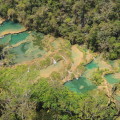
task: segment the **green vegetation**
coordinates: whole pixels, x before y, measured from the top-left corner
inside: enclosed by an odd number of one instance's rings
[[[14,55],[13,54],[9,54],[7,50],[3,49],[5,48],[5,45],[0,45],[0,62],[1,64],[0,65],[7,65],[5,66],[10,65],[12,65],[14,63],[13,58],[14,60]]]
[[[51,62],[50,58],[46,58],[45,60],[40,61],[39,67],[42,69],[47,67],[52,64],[51,63]]]
[[[5,18],[8,18],[12,20],[21,22],[27,27],[34,30],[39,31],[46,34],[52,33],[56,36],[61,36],[71,41],[72,44],[76,43],[81,44],[86,43],[87,47],[95,51],[103,52],[106,58],[115,59],[120,57],[120,23],[119,19],[120,15],[120,4],[119,0],[106,0],[108,1],[102,0],[63,0],[21,0],[23,1],[14,0],[10,1],[6,0],[0,0],[0,15]]]
[[[103,81],[103,76],[104,70],[99,70],[99,67],[91,76],[90,80],[96,85],[99,86],[97,85],[101,85],[101,84],[104,80]]]
[[[120,0],[0,0],[0,17],[7,19],[9,19],[0,26],[0,120],[114,120],[119,119],[120,109],[120,84],[119,80],[120,74],[120,60],[112,63],[112,65],[107,64],[101,57],[94,57],[100,53],[107,59],[120,59]],[[115,73],[118,72],[114,77],[115,83],[112,77],[108,77],[108,83],[105,79],[104,75],[110,73]],[[26,28],[33,31],[34,32],[27,32]],[[109,84],[109,80],[111,81],[115,84]],[[25,26],[20,26],[19,22],[23,24]],[[66,82],[66,81],[71,80],[73,81]],[[0,23],[2,23],[1,19]],[[13,34],[18,33],[20,34]]]
[[[33,43],[35,44],[33,45],[38,45],[40,49],[43,49],[44,45],[43,46],[42,40],[44,36],[43,34],[39,33],[32,33],[34,39]]]
[[[5,119],[14,120],[34,120],[32,119],[41,120],[39,119],[48,120],[52,120],[56,119],[63,120],[78,120],[89,119],[87,120],[94,119],[102,119],[109,120],[117,117],[114,116],[117,115],[117,109],[115,108],[115,104],[112,103],[108,105],[108,99],[104,93],[105,92],[95,92],[93,96],[93,92],[88,95],[89,94],[77,94],[70,91],[61,85],[58,81],[54,80],[39,78],[38,82],[34,83],[33,82],[34,78],[35,80],[37,75],[38,77],[39,71],[35,67],[31,66],[29,72],[27,72],[28,66],[26,65],[22,65],[12,68],[0,68],[0,99],[0,115],[2,120],[7,120]],[[55,72],[52,76],[56,79],[59,75]]]
[[[2,45],[0,45],[0,59],[2,59],[3,54],[3,50],[4,46]]]

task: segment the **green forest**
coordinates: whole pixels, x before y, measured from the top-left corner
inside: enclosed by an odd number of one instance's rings
[[[52,34],[57,37],[59,36],[64,37],[64,38],[69,40],[73,44],[77,43],[78,44],[86,44],[88,48],[92,49],[95,53],[97,51],[104,54],[105,57],[111,59],[115,59],[120,57],[120,36],[119,38],[120,30],[120,1],[118,0],[0,0],[0,16],[10,19],[14,21],[18,21],[30,29],[32,29],[41,32],[45,34]]]
[[[4,21],[0,22],[0,120],[120,120],[120,0],[0,0],[0,20],[4,18]],[[68,85],[64,84],[68,83]]]
[[[28,66],[24,65],[14,68],[2,68],[2,70],[0,70],[0,110],[1,120],[112,120],[118,117],[119,116],[120,108],[119,103],[116,103],[117,106],[111,101],[107,97],[104,91],[99,91],[98,93],[95,89],[93,92],[89,92],[85,94],[77,94],[72,92],[66,88],[57,80],[51,81],[49,78],[47,79],[40,78],[37,83],[32,84],[33,80],[37,77],[38,71],[32,72],[35,68],[35,66],[31,66],[31,70],[30,73],[26,72]]]

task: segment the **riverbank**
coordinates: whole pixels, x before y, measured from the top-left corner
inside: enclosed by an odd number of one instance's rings
[[[10,30],[0,33],[0,37],[2,37],[9,34],[15,34],[23,32],[27,30],[27,28],[22,28],[24,29],[16,30],[11,30],[13,31]]]

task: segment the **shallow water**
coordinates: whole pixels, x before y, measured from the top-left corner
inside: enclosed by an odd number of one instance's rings
[[[2,38],[0,38],[0,45],[8,45],[11,39],[11,34],[7,35]]]
[[[23,33],[14,34],[10,34],[6,35],[2,38],[0,38],[0,45],[13,45],[20,42],[21,41],[25,40],[29,35],[29,33],[27,32],[21,32]]]
[[[99,67],[97,63],[94,62],[96,61],[93,61],[91,62],[85,66],[87,69],[91,69],[98,68]]]
[[[75,92],[82,93],[86,92],[90,90],[92,90],[96,88],[96,86],[91,83],[86,77],[82,76],[78,79],[74,79],[71,81],[65,83],[65,86],[69,87],[69,89]]]
[[[39,49],[39,47],[34,47],[32,42],[28,42],[21,44],[18,46],[10,49],[9,52],[14,55],[15,59],[14,60],[15,63],[20,63],[25,61],[29,61],[35,58],[41,57],[44,53],[44,51]]]
[[[17,46],[12,48],[8,48],[8,52],[12,54],[14,57],[13,62],[16,63],[20,63],[25,61],[32,60],[32,59],[40,57],[45,54],[45,51],[44,50],[40,50],[38,46],[33,44],[33,41],[29,42],[26,42],[21,44]],[[25,32],[23,32],[15,34],[9,34],[4,36],[0,38],[0,45],[7,45],[5,46],[18,45],[16,44],[27,39],[28,36],[29,38],[30,34],[34,34],[33,33],[29,33],[28,31]],[[3,23],[0,27],[0,35],[2,32],[9,31],[16,31],[24,28],[21,24],[12,22],[11,21],[7,21]],[[42,36],[43,38],[43,33]]]
[[[24,40],[29,36],[29,33],[27,32],[23,32],[18,34],[13,34],[11,37],[11,41],[9,43],[12,45]]]
[[[18,23],[15,23],[11,21],[5,21],[4,23],[0,25],[0,33],[7,31],[11,31],[9,30],[13,31],[17,31],[25,28],[25,27]]]
[[[70,89],[71,90],[78,93],[82,93],[87,92],[96,88],[98,87],[91,82],[91,81],[86,78],[86,74],[90,74],[88,73],[90,69],[93,69],[98,68],[98,64],[96,63],[94,62],[96,61],[93,61],[91,62],[85,66],[86,68],[86,70],[80,78],[76,79],[74,79],[65,83],[64,85]]]
[[[105,77],[109,84],[110,83],[111,84],[120,83],[120,79],[115,78],[114,75],[115,74],[107,74],[109,75],[105,75]]]

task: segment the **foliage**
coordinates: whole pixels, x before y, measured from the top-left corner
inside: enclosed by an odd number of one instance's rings
[[[58,62],[63,59],[62,56],[58,55],[56,55],[55,54],[54,59]]]
[[[60,81],[61,79],[61,77],[60,73],[56,72],[52,72],[51,77],[52,80],[56,80]]]
[[[40,65],[39,63],[40,67],[39,65],[40,68],[45,68],[49,66],[50,64],[51,66],[51,61],[49,57],[48,57],[44,60],[40,61]]]
[[[44,38],[43,34],[39,33],[32,33],[33,39],[34,37],[33,41],[34,45],[40,46],[38,47],[41,49],[43,49],[43,45],[44,46],[42,42],[43,36]]]
[[[70,40],[72,44],[76,43],[81,44],[85,43],[86,44],[88,48],[92,49],[94,51],[99,51],[104,53],[106,58],[115,59],[120,57],[120,20],[119,22],[120,14],[120,4],[119,0],[106,0],[108,1],[102,0],[70,0],[21,0],[23,1],[14,0],[8,1],[10,0],[0,0],[0,14],[2,17],[9,18],[13,20],[21,22],[27,27],[34,30],[39,31],[42,33],[49,34],[53,34],[58,37],[58,36],[63,37],[66,39]]]
[[[116,108],[115,104],[111,101],[108,106],[109,100],[105,94],[97,92],[86,93],[82,94],[77,94],[69,90],[61,84],[60,80],[61,76],[59,73],[55,72],[52,73],[50,78],[40,78],[40,70],[36,68],[45,68],[51,65],[52,61],[49,57],[42,61],[41,60],[39,65],[33,66],[23,65],[19,65],[12,67],[0,67],[0,120],[41,120],[39,119],[47,120],[110,120],[114,120],[118,116],[120,111]],[[86,44],[92,51],[96,51],[103,52],[106,58],[115,59],[120,57],[120,23],[119,19],[120,15],[120,4],[119,0],[54,0],[0,0],[0,16],[6,18],[10,19],[14,21],[19,21],[28,28],[33,30],[39,32],[46,34],[52,34],[57,37],[63,37],[69,40],[73,44],[77,43],[80,44]],[[104,71],[99,69],[93,73],[91,80],[97,85],[100,85],[103,81],[102,75]],[[62,46],[59,52],[64,53],[67,57],[71,58],[71,53],[70,51],[71,45],[67,40]],[[38,34],[33,34],[34,38],[34,44],[37,45],[42,49],[44,43],[42,43],[43,35],[36,33]],[[54,56],[58,62],[61,58],[59,55]],[[84,70],[83,65],[79,65],[78,68]],[[0,54],[2,54],[3,49],[0,45]],[[49,41],[47,44],[47,38],[46,40],[47,46],[50,46]],[[71,78],[74,78],[74,74],[71,74]],[[11,58],[11,55],[8,55],[8,58]],[[119,85],[117,85],[117,89],[119,89]],[[69,63],[68,69],[71,65]],[[65,77],[68,72],[65,73]]]
[[[35,119],[38,120],[41,118],[44,120],[48,120],[48,119],[52,120],[56,119],[63,120],[71,120],[76,119],[74,120],[85,119],[103,119],[108,120],[113,119],[117,112],[115,105],[112,103],[108,105],[108,99],[105,94],[101,93],[98,94],[98,92],[89,94],[77,94],[73,92],[69,91],[69,90],[59,83],[59,81],[54,80],[52,81],[48,79],[41,78],[37,81],[39,82],[33,83],[33,82],[39,74],[39,70],[38,70],[33,67],[32,67],[25,65],[21,65],[13,68],[1,68],[0,73],[0,103],[3,107],[0,107],[0,111],[2,111],[0,114],[1,115],[0,119],[3,120],[9,119],[10,120],[31,120]],[[30,67],[30,71],[29,72],[27,71],[28,67]],[[56,72],[55,75],[52,76],[59,76]]]
[[[91,80],[94,84],[99,85],[104,81],[102,75],[103,77],[104,70],[101,70],[97,69],[91,76],[90,80]]]
[[[4,46],[2,45],[0,45],[0,60],[2,58],[3,54],[3,50]]]

